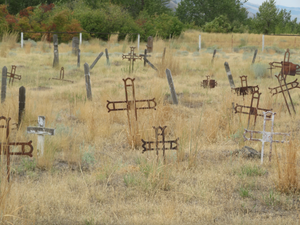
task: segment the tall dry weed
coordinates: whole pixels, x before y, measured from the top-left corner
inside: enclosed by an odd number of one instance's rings
[[[166,76],[165,72],[167,68],[170,69],[171,72],[173,76],[179,75],[181,71],[180,67],[180,63],[179,58],[174,56],[175,52],[173,49],[167,48],[166,49],[163,54],[162,57],[161,63],[158,66],[158,71],[159,69],[158,76],[160,77],[164,77]]]
[[[18,37],[18,33],[16,32],[11,32],[5,31],[3,34],[2,38],[2,42],[0,46],[0,56],[3,57],[7,57],[7,55],[10,49],[15,48],[17,44]]]
[[[283,149],[282,156],[280,159],[277,150],[275,149],[276,158],[277,162],[278,178],[278,182],[277,187],[279,191],[286,193],[292,193],[299,192],[300,190],[299,180],[297,168],[298,156],[297,151],[298,153],[298,147],[300,143],[298,139],[292,139],[289,143],[287,148]]]

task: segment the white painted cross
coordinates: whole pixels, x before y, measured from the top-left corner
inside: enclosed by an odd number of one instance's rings
[[[38,116],[38,121],[39,127],[27,127],[27,133],[32,134],[36,134],[38,135],[37,148],[38,155],[43,156],[44,150],[44,143],[45,135],[49,135],[53,136],[55,132],[55,129],[49,128],[45,128],[45,116]]]
[[[269,161],[271,161],[272,147],[272,143],[280,143],[289,142],[285,139],[290,135],[288,133],[284,133],[274,132],[274,117],[276,113],[271,111],[266,111],[268,112],[263,112],[264,116],[263,131],[254,131],[245,129],[243,136],[244,136],[244,140],[256,141],[260,141],[262,142],[261,159],[261,164],[263,163],[264,147],[265,142],[269,142],[270,144],[270,150],[269,157]],[[271,132],[267,132],[266,129],[266,122],[268,121],[272,121],[271,128]],[[283,136],[283,139],[281,140],[274,140],[274,135],[279,135]],[[255,138],[254,139],[253,134],[261,134],[262,136],[262,138],[261,139]],[[245,134],[250,133],[250,138],[247,138]],[[271,118],[266,118],[269,116],[271,116]]]

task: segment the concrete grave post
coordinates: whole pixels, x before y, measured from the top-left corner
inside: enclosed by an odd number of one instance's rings
[[[90,68],[88,64],[86,62],[84,65],[85,80],[87,95],[88,100],[92,100],[91,82],[90,81]]]
[[[147,40],[147,45],[146,45],[148,53],[151,53],[153,50],[153,37],[151,36],[149,36]]]
[[[53,67],[55,67],[59,66],[59,59],[58,44],[58,38],[56,34],[54,34],[53,37],[54,50],[54,54]]]
[[[45,116],[38,116],[38,127],[27,127],[27,133],[32,134],[37,134],[38,136],[37,147],[37,151],[38,155],[43,156],[44,152],[44,145],[45,135],[49,135],[53,136],[55,133],[55,129],[47,128],[45,128]]]
[[[109,50],[105,49],[105,53],[108,67],[110,65],[109,58],[108,51]]]
[[[5,65],[2,70],[2,78],[1,93],[1,103],[3,103],[5,101],[6,97],[7,80],[7,68]]]
[[[74,55],[78,55],[79,43],[78,37],[73,37],[72,40],[72,54]]]
[[[235,88],[235,86],[232,75],[230,70],[229,65],[226,61],[224,64],[225,68],[228,78],[230,85],[231,88]]]
[[[18,126],[19,127],[20,125],[25,112],[25,108],[26,94],[26,90],[24,86],[21,86],[19,89],[19,111]]]
[[[93,68],[101,57],[102,57],[103,53],[102,51],[97,57],[92,64],[89,69],[92,70]]]
[[[176,104],[177,106],[178,102],[178,101],[174,85],[171,73],[172,72],[168,69],[166,69],[166,74],[169,85],[170,90],[173,103],[174,104]]]

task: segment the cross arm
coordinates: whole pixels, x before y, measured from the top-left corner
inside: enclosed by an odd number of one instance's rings
[[[271,141],[277,143],[282,143],[286,142],[286,137],[291,136],[287,133],[275,132],[271,133],[273,132],[256,131],[253,131],[245,129],[245,130],[243,134],[244,140],[258,141],[263,142],[269,142]],[[279,135],[283,136],[283,140],[273,140],[273,136],[275,135]],[[253,139],[253,134],[260,134],[264,137],[262,139],[254,138]],[[246,133],[250,133],[250,138],[248,138],[246,137]],[[268,140],[271,139],[268,137],[272,137],[272,140]]]
[[[46,135],[52,135],[50,136],[54,135],[55,131],[56,130],[51,128],[35,127],[27,127],[27,133],[31,134]]]
[[[32,154],[33,150],[32,141],[28,141],[30,142],[14,142],[4,143],[4,148],[8,146],[21,146],[21,151],[17,152],[9,152],[9,155],[27,155],[31,157],[33,156]],[[27,146],[29,147],[29,151],[25,151],[25,147]],[[2,151],[0,151],[0,156],[2,153]],[[6,151],[4,151],[5,156],[6,155]],[[2,143],[1,144],[2,146]]]
[[[112,102],[107,100],[107,104],[106,106],[108,110],[108,112],[113,111],[117,111],[126,110],[130,109],[131,102],[134,102],[132,101],[112,101]],[[147,104],[147,106],[136,106],[136,109],[154,109],[155,111],[157,103],[155,102],[155,98],[151,99],[145,100],[137,100],[135,101],[137,105],[138,104],[144,102],[148,103]],[[110,104],[113,107],[111,108],[110,109]],[[123,103],[123,106],[119,106],[122,105]],[[151,104],[152,103],[154,104]]]
[[[21,75],[14,74],[9,72],[6,73],[11,75],[6,77],[13,77],[14,79],[21,80]]]
[[[178,146],[178,142],[179,138],[175,139],[177,140],[166,141],[162,142],[164,141],[151,141],[147,142],[142,139],[143,144],[142,146],[143,150],[142,153],[144,153],[146,151],[163,150],[177,150]],[[154,146],[155,147],[151,147],[152,144],[157,144],[155,143],[164,144],[168,144],[168,146],[164,148],[162,147],[157,148]]]

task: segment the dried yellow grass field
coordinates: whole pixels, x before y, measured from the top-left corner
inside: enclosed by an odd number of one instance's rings
[[[0,208],[0,220],[2,224],[251,224],[299,224],[299,140],[299,113],[290,117],[286,109],[281,95],[271,97],[268,88],[279,86],[276,77],[270,78],[267,68],[270,61],[283,61],[283,53],[277,53],[281,46],[274,47],[263,53],[259,50],[255,65],[251,65],[253,52],[245,48],[234,52],[229,45],[222,47],[221,42],[227,39],[226,35],[202,34],[203,43],[215,41],[215,45],[220,46],[212,65],[211,61],[213,49],[208,43],[199,53],[197,49],[199,32],[187,31],[180,38],[167,41],[156,39],[154,43],[154,51],[149,59],[161,71],[157,72],[148,66],[144,67],[142,61],[136,61],[134,74],[128,74],[129,61],[122,61],[121,54],[129,52],[129,47],[137,43],[118,42],[115,36],[108,42],[94,40],[81,44],[81,67],[77,69],[77,57],[71,54],[71,44],[59,44],[60,64],[65,70],[65,79],[74,80],[74,84],[48,79],[59,76],[60,68],[53,70],[53,46],[43,42],[25,44],[25,48],[11,48],[7,54],[1,58],[1,67],[7,66],[9,72],[12,64],[17,66],[17,74],[22,74],[22,79],[7,89],[6,101],[0,106],[0,115],[12,117],[12,124],[18,121],[18,90],[21,85],[26,86],[26,108],[24,118],[19,130],[12,130],[11,141],[33,141],[34,158],[11,156],[12,181],[7,184],[5,156],[1,158]],[[273,109],[276,113],[274,132],[292,133],[290,143],[273,145],[273,161],[268,163],[269,145],[266,143],[264,164],[260,166],[260,159],[247,159],[232,153],[246,145],[261,151],[261,142],[244,142],[242,134],[247,125],[247,116],[233,113],[232,102],[249,106],[251,96],[239,97],[231,92],[224,66],[225,60],[229,63],[236,87],[240,86],[239,76],[248,75],[248,85],[259,85],[261,94],[260,107]],[[136,135],[138,141],[134,145],[129,133],[126,111],[107,113],[106,102],[125,100],[123,78],[135,77],[136,99],[156,99],[157,105],[156,110],[139,110]],[[142,154],[141,139],[154,141],[155,135],[153,126],[166,126],[167,140],[173,140],[179,137],[179,151],[167,151],[164,165],[161,151],[158,163],[155,153],[150,151]],[[37,136],[26,132],[26,126],[36,126],[38,115],[46,116],[46,127],[56,128],[55,136],[45,136],[45,152],[43,157],[38,157],[36,152]],[[110,66],[106,65],[105,55],[101,58],[91,72],[93,101],[88,101],[86,97],[83,63],[91,64],[99,53],[107,47],[110,54]],[[169,87],[163,71],[170,67],[179,101],[177,106],[171,103]],[[215,89],[204,89],[200,84],[209,74],[219,83]],[[297,113],[300,111],[300,97],[298,88],[291,91]],[[260,40],[261,35],[234,35],[234,39],[239,40],[246,37],[254,42]],[[299,63],[298,49],[291,48],[291,62]],[[255,130],[262,130],[263,119],[258,117]],[[162,66],[162,52],[165,46],[167,50],[165,64]],[[286,39],[286,45],[294,44],[294,39]],[[146,43],[140,43],[140,54],[145,47]],[[288,77],[288,82],[293,81],[296,77]]]

